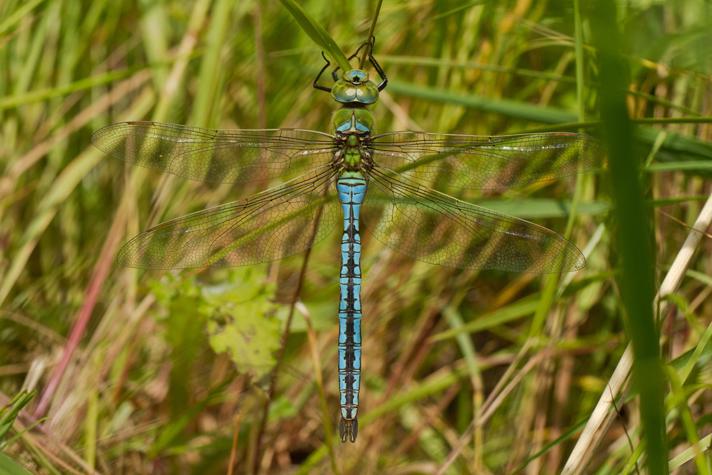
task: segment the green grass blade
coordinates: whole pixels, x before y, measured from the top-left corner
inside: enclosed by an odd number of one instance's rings
[[[0,25],[0,36],[4,35],[6,32],[27,17],[34,8],[45,0],[33,0],[27,2],[7,17]]]
[[[10,430],[19,414],[22,410],[36,395],[35,391],[21,391],[4,407],[0,409],[0,449],[3,445],[3,441]]]
[[[551,107],[543,107],[506,99],[492,99],[472,94],[464,95],[444,89],[423,86],[397,81],[389,81],[389,91],[397,94],[461,106],[521,119],[545,123],[557,124],[563,122],[572,122],[576,120],[576,114]]]
[[[523,198],[517,199],[482,200],[474,202],[478,205],[501,213],[526,219],[566,218],[574,212],[574,203],[570,200],[558,200],[543,198]],[[578,204],[575,210],[577,215],[589,215],[598,216],[603,215],[609,211],[609,204],[602,201],[591,201]]]
[[[683,465],[694,459],[698,451],[708,451],[712,445],[712,434],[709,434],[703,438],[694,446],[688,448],[669,461],[669,470],[677,470]]]
[[[688,400],[682,379],[673,367],[667,366],[667,371],[668,379],[671,383],[671,402],[677,409],[683,430],[691,447],[696,448],[694,458],[698,475],[710,475],[710,469],[705,457],[699,448],[700,440],[697,431],[698,431],[692,414],[688,405]]]
[[[211,18],[205,55],[202,62],[198,81],[203,85],[198,93],[193,111],[192,123],[199,126],[206,127],[212,125],[212,120],[215,115],[219,95],[222,90],[220,86],[224,72],[220,65],[222,49],[225,44],[228,28],[230,21],[233,2],[222,0],[215,5],[215,12]]]
[[[646,445],[648,471],[654,475],[668,473],[664,399],[666,390],[663,370],[660,358],[659,337],[653,316],[654,276],[653,237],[650,224],[652,220],[650,209],[646,204],[638,172],[639,164],[633,143],[634,126],[629,119],[625,101],[628,82],[626,66],[619,53],[623,40],[617,28],[615,3],[611,0],[601,0],[590,18],[595,42],[599,50],[600,85],[599,92],[599,106],[605,144],[608,150],[610,177],[614,207],[613,214],[617,222],[616,245],[622,264],[618,280],[621,291],[628,333],[632,341],[634,358],[633,369],[633,381],[639,395],[642,432]]]
[[[336,62],[343,72],[352,69],[345,55],[331,36],[327,33],[325,29],[310,16],[306,12],[295,0],[280,0],[282,4],[290,13],[303,30],[313,41],[323,49],[326,54]]]
[[[534,299],[527,299],[523,301],[518,301],[489,313],[478,317],[472,321],[451,329],[436,334],[431,337],[431,341],[436,342],[454,337],[464,333],[473,333],[485,330],[517,320],[533,314],[537,309],[539,298]]]
[[[102,85],[109,84],[128,77],[142,68],[130,68],[112,71],[81,79],[74,82],[47,89],[37,89],[24,93],[8,96],[0,99],[0,111],[54,98],[59,97],[89,89]]]
[[[712,160],[706,161],[693,160],[692,161],[653,163],[646,167],[646,170],[651,172],[672,171],[712,171]]]

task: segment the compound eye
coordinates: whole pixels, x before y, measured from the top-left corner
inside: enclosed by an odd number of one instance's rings
[[[368,81],[368,74],[362,70],[355,69],[347,72],[344,77],[345,80],[353,84],[360,84]]]

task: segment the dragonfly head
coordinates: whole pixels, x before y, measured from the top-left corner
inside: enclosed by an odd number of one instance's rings
[[[367,72],[360,69],[352,69],[343,74],[341,78],[337,80],[331,90],[332,97],[338,102],[344,104],[352,104],[369,105],[377,102],[379,93],[378,86],[370,80]]]

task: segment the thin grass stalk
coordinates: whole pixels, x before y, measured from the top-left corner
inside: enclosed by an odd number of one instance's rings
[[[241,426],[242,413],[239,412],[233,419],[233,434],[231,447],[229,460],[228,465],[228,470],[227,475],[233,475],[235,470],[237,469],[237,456],[239,445],[239,433]]]
[[[318,390],[321,409],[324,432],[325,443],[328,450],[332,473],[336,475],[341,474],[338,468],[334,446],[334,432],[330,421],[329,408],[326,396],[326,393],[323,382],[322,370],[318,348],[317,340],[310,316],[306,310],[302,312],[307,328],[307,334],[310,351],[314,368],[315,380]]]
[[[493,415],[496,410],[506,398],[510,394],[529,372],[533,370],[539,364],[552,356],[552,351],[547,349],[534,355],[512,379],[507,386],[503,387],[496,398],[492,399],[492,393],[488,398],[483,407],[482,415],[479,416],[478,423],[484,426]],[[474,420],[465,432],[460,436],[459,442],[450,453],[443,464],[438,469],[438,474],[443,474],[456,459],[465,447],[467,441],[472,435],[474,428]],[[515,361],[508,367],[508,371],[513,369],[520,356],[520,353],[515,357]],[[528,460],[533,460],[531,456]],[[486,405],[490,402],[489,406]]]
[[[576,86],[578,121],[585,122],[586,114],[584,93],[585,89],[584,64],[584,44],[582,19],[580,11],[580,0],[573,0],[574,5],[575,57]],[[579,164],[571,210],[564,235],[567,239],[571,237],[579,206],[583,196],[584,184],[584,177],[582,173],[582,168]],[[564,394],[568,391],[570,384],[570,373],[573,367],[573,359],[569,356],[564,356],[559,366],[559,370],[562,375],[554,391],[553,400],[565,400]],[[550,471],[555,471],[560,464],[560,444],[550,446],[554,449],[548,463]],[[556,410],[552,423],[554,437],[561,432],[561,412]],[[559,335],[565,335],[569,338],[574,337],[568,333],[576,334],[576,328],[572,326],[572,330],[561,330]],[[567,317],[561,314],[561,318],[567,322],[573,310],[569,309]],[[559,291],[565,287],[570,279],[564,278],[563,285],[559,286]],[[579,132],[584,132],[580,128]]]
[[[129,77],[140,72],[144,68],[136,67],[122,70],[117,70],[78,80],[75,82],[50,88],[31,91],[27,93],[0,98],[0,111],[18,107],[63,96],[93,88],[99,86],[109,84]]]
[[[84,458],[86,463],[92,471],[96,468],[97,443],[99,408],[99,400],[97,388],[90,388],[88,398],[86,419],[84,425],[85,429],[84,434],[85,443],[84,441],[85,449]]]
[[[324,205],[320,205],[312,227],[308,246],[303,258],[295,290],[291,300],[288,314],[282,336],[282,342],[271,377],[263,409],[257,427],[253,449],[250,459],[252,462],[250,469],[250,473],[256,473],[260,464],[260,460],[261,446],[269,414],[269,409],[276,393],[279,372],[283,363],[286,352],[287,343],[296,306],[300,296],[305,279],[312,248],[320,223]],[[324,187],[323,194],[325,197],[328,190],[329,182],[328,180]]]
[[[211,2],[210,0],[199,0],[194,6],[190,16],[190,21],[187,27],[186,33],[181,40],[177,48],[173,65],[164,85],[154,113],[154,120],[161,120],[169,116],[171,106],[175,103],[177,94],[179,91],[185,77],[185,73],[190,59],[194,53],[199,37],[200,31],[204,24]]]
[[[60,361],[53,369],[48,382],[42,393],[38,404],[33,413],[36,418],[42,417],[46,412],[72,358],[83,337],[104,283],[111,269],[115,255],[122,237],[128,203],[128,199],[123,199],[103,246],[88,285],[81,309],[76,316],[75,321],[64,349]]]
[[[197,95],[191,118],[191,122],[202,127],[207,127],[211,125],[216,115],[216,107],[221,89],[220,84],[223,78],[224,70],[220,66],[222,48],[226,41],[228,27],[232,18],[231,12],[235,2],[228,0],[218,0],[214,8],[206,40],[206,50],[199,74],[199,82],[201,86]]]
[[[373,43],[371,43],[371,39],[374,35],[375,28],[380,12],[383,0],[378,0],[378,1],[368,34],[366,40],[368,44],[365,48],[360,59],[359,65],[359,69],[364,69],[368,56],[372,53],[372,49]]]
[[[265,62],[265,53],[263,37],[262,6],[258,0],[255,4],[253,15],[255,22],[254,28],[255,42],[256,70],[256,91],[258,106],[258,128],[263,129],[267,127],[266,85],[267,80]]]
[[[483,450],[482,446],[484,442],[483,426],[478,422],[478,417],[483,400],[483,382],[475,348],[469,336],[465,333],[458,333],[456,339],[465,360],[470,377],[473,395],[472,399],[473,407],[473,418],[474,428],[472,441],[473,449],[472,469],[474,473],[480,473],[484,470]],[[456,329],[460,329],[463,325],[463,321],[461,316],[454,306],[450,305],[442,311],[451,328]]]
[[[47,440],[47,436],[34,434],[30,430],[39,425],[39,423],[34,421],[33,425],[26,427],[20,420],[16,420],[14,428],[18,434],[17,438],[21,440],[22,444],[31,454],[33,458],[40,468],[46,469],[50,473],[59,475],[70,474],[74,474],[83,475],[87,473],[92,473],[90,467],[86,465],[82,457],[76,454],[63,444],[54,440]],[[58,452],[68,453],[72,462],[82,470],[78,470],[60,457]],[[54,465],[60,466],[61,473]]]

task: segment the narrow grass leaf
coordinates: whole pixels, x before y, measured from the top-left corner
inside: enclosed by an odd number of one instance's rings
[[[453,92],[449,90],[396,81],[389,81],[389,90],[394,93],[447,104],[453,104],[482,111],[495,113],[515,118],[545,123],[557,124],[563,122],[572,122],[576,120],[576,114],[551,107],[544,107],[506,99],[493,99],[472,94],[465,95]]]
[[[329,57],[333,59],[343,72],[350,70],[351,67],[344,53],[333,39],[320,24],[313,19],[301,6],[300,4],[293,0],[280,0],[283,6],[288,10],[295,20],[309,37],[318,45],[322,48]]]
[[[0,410],[0,448],[3,448],[3,440],[11,428],[20,412],[36,395],[35,391],[22,391],[15,396],[7,405]]]
[[[470,322],[443,332],[436,334],[431,337],[431,341],[435,342],[455,337],[464,333],[473,333],[485,330],[523,318],[534,313],[538,305],[538,298],[532,298],[516,302],[484,315],[478,317]]]
[[[669,469],[672,471],[676,470],[695,458],[695,455],[699,452],[708,452],[712,444],[712,434],[709,434],[704,437],[694,446],[689,447],[669,461]]]
[[[29,15],[32,10],[45,0],[31,0],[26,3],[9,15],[7,17],[0,25],[0,36],[1,36],[14,26],[19,23]]]
[[[625,92],[628,85],[626,66],[619,53],[623,40],[617,28],[615,3],[611,0],[600,0],[590,17],[595,43],[599,50],[599,68],[600,74],[599,103],[604,139],[608,150],[610,179],[614,204],[614,216],[617,222],[616,245],[622,261],[622,268],[618,278],[628,333],[633,345],[633,380],[639,395],[642,432],[646,445],[648,471],[654,475],[667,473],[667,447],[664,404],[665,382],[660,356],[659,339],[653,316],[654,284],[654,265],[651,226],[651,213],[645,202],[638,171],[640,165],[633,143],[634,127],[628,117]]]
[[[572,212],[573,206],[571,200],[558,200],[543,198],[523,198],[519,199],[485,200],[475,202],[480,206],[509,215],[527,219],[564,218],[569,216]],[[590,202],[578,203],[576,207],[576,215],[591,215],[593,216],[604,215],[609,212],[610,204],[600,201],[592,201]]]
[[[646,170],[650,172],[673,171],[712,171],[712,159],[707,161],[692,161],[672,162],[654,163],[646,167]]]
[[[219,0],[215,6],[215,11],[211,18],[205,54],[202,61],[199,76],[201,87],[198,92],[192,114],[192,123],[202,127],[209,127],[213,117],[216,113],[216,105],[222,89],[220,86],[224,69],[220,67],[222,49],[226,42],[227,31],[230,24],[231,12],[233,2],[226,0]]]

